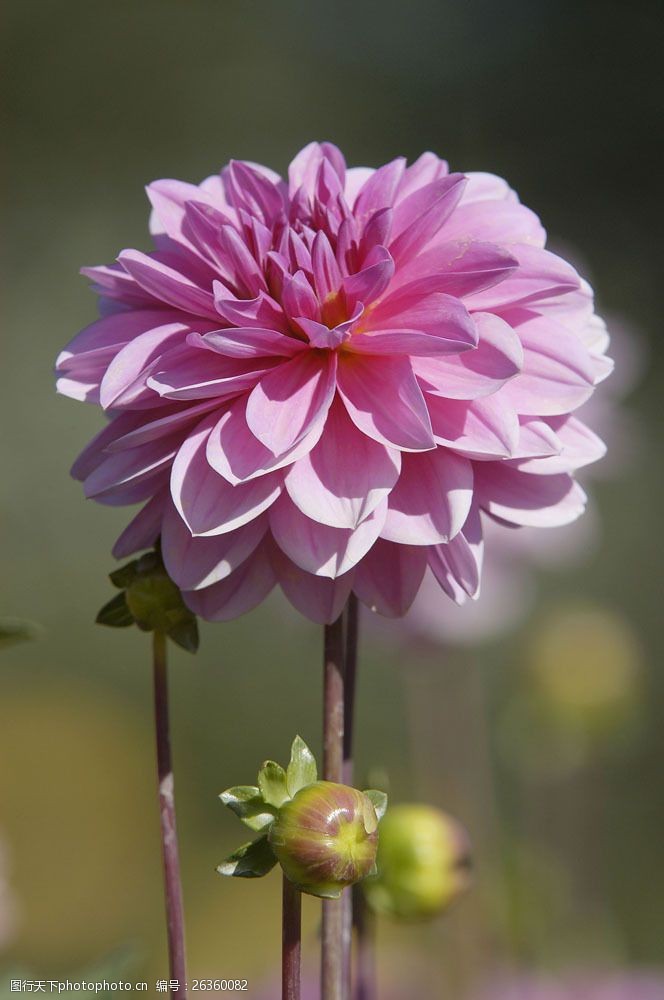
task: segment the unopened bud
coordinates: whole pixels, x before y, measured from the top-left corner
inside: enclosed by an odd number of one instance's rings
[[[366,794],[349,786],[325,781],[317,781],[304,787],[281,806],[268,834],[268,840],[286,876],[303,892],[324,898],[337,898],[345,887],[361,880],[374,872],[378,840],[378,820],[374,806]]]
[[[368,880],[364,887],[370,905],[375,911],[406,920],[428,919],[444,911],[468,887],[470,879],[470,847],[467,834],[458,822],[438,809],[425,805],[402,804],[389,808],[381,822],[379,847],[377,859],[378,874],[375,878]]]

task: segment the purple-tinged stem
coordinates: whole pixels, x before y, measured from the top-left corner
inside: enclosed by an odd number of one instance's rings
[[[344,638],[343,619],[341,615],[334,623],[325,626],[324,635],[323,731],[324,780],[340,783],[344,781],[344,713],[345,701],[344,678]],[[344,981],[343,922],[343,895],[348,894],[346,889],[340,900],[323,900],[321,964],[321,980],[322,1000],[349,1000]]]
[[[346,626],[345,649],[344,678],[344,723],[343,746],[343,761],[344,783],[352,786],[354,777],[354,729],[359,629],[359,602],[355,595],[351,593],[346,608]]]
[[[344,706],[343,761],[343,780],[346,785],[354,786],[354,729],[359,631],[359,603],[355,595],[351,593],[346,607],[345,616]],[[352,987],[352,964],[353,914],[355,894],[352,890],[342,893],[342,942],[344,989],[347,997],[351,997]]]
[[[282,1000],[300,1000],[301,922],[301,894],[284,874],[282,892]]]
[[[355,1000],[376,1000],[377,994],[375,960],[375,919],[368,907],[361,885],[355,885],[353,889],[353,918],[356,932],[357,958]]]
[[[171,756],[169,725],[166,643],[166,636],[156,630],[153,634],[153,661],[155,724],[160,817],[168,944],[170,979],[179,985],[170,991],[175,1000],[186,1000],[187,988],[184,931],[184,918],[176,823],[173,774]]]

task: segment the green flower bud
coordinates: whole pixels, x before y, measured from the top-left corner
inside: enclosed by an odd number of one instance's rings
[[[373,804],[365,793],[345,785],[324,781],[317,781],[302,788],[280,807],[268,833],[268,841],[286,876],[303,892],[324,898],[338,898],[345,887],[359,881],[374,872],[378,840],[378,818]]]
[[[179,645],[191,652],[195,652],[198,645],[198,634],[196,617],[185,605],[179,589],[169,576],[164,565],[158,548],[110,573],[111,581],[121,592],[101,609],[97,617],[98,623],[113,627],[127,627],[135,624],[143,631],[163,632]]]
[[[404,804],[389,808],[381,823],[380,842],[377,859],[378,875],[363,886],[369,903],[374,911],[406,920],[429,919],[444,911],[469,886],[470,846],[466,832],[458,822],[436,808],[425,805]]]

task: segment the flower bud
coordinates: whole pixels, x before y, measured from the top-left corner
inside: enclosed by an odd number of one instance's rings
[[[303,892],[320,897],[337,898],[345,886],[359,881],[374,872],[378,838],[378,820],[374,806],[366,794],[349,786],[325,781],[317,781],[302,788],[288,801],[281,806],[269,831],[268,840],[286,876]]]
[[[428,919],[444,911],[469,885],[470,847],[466,832],[457,821],[436,808],[425,805],[410,805],[404,804],[389,808],[381,823],[380,842],[377,859],[378,874],[375,878],[368,880],[364,887],[369,904],[377,912],[407,920]]]
[[[167,635],[176,643],[191,652],[195,652],[198,646],[198,633],[196,617],[184,603],[180,590],[169,576],[164,566],[159,547],[111,573],[110,580],[121,592],[101,609],[96,618],[98,623],[114,627],[126,627],[135,624],[143,631],[155,631]]]

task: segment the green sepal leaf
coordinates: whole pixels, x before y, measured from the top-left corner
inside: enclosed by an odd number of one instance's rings
[[[258,786],[264,802],[278,809],[282,804],[290,798],[288,791],[285,771],[282,766],[275,762],[268,760],[263,765],[258,775]]]
[[[25,620],[10,618],[2,618],[0,621],[0,648],[5,648],[20,642],[25,641],[39,637],[41,631],[38,625],[29,621]]]
[[[317,767],[315,758],[302,738],[298,734],[292,744],[290,761],[286,773],[287,792],[291,798],[302,788],[317,781]]]
[[[127,627],[133,625],[135,620],[127,604],[125,591],[116,596],[101,608],[96,618],[96,623],[106,625],[112,627]]]
[[[138,572],[138,561],[135,560],[115,570],[109,574],[109,579],[114,586],[119,589],[127,589],[136,577]]]
[[[232,811],[251,829],[257,832],[264,830],[274,821],[276,810],[265,802],[257,786],[235,786],[221,793],[220,798],[224,804]]]
[[[269,873],[277,862],[276,858],[268,842],[267,836],[263,836],[254,841],[243,845],[222,862],[216,869],[220,875],[248,878],[257,878],[262,877]]]
[[[167,634],[171,640],[182,648],[191,653],[195,653],[198,649],[199,645],[199,633],[197,620],[193,613],[189,616],[185,617],[180,621],[170,628]]]
[[[378,821],[382,819],[386,812],[388,801],[388,797],[386,793],[375,789],[368,789],[363,792],[372,803],[374,807]]]

